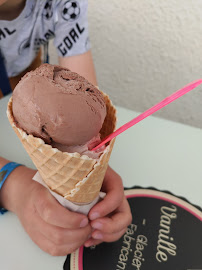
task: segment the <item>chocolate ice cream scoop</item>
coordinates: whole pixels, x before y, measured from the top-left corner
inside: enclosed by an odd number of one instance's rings
[[[23,77],[16,87],[13,94],[13,114],[17,125],[27,133],[41,138],[47,143],[52,144],[56,143],[68,146],[83,145],[89,141],[94,137],[98,135],[104,121],[106,114],[106,107],[103,96],[99,90],[85,79],[79,75],[63,67],[45,64],[35,70],[28,73]]]

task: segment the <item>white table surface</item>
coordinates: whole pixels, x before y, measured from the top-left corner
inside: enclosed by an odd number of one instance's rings
[[[125,186],[129,187],[136,185],[147,187],[151,186],[163,190],[167,190],[177,195],[185,197],[192,203],[202,206],[202,130],[170,121],[151,116],[117,137],[110,161],[110,165],[121,175]],[[47,270],[61,270],[66,257],[52,257],[42,251],[32,242],[24,231],[20,223],[15,215],[7,212],[4,216],[0,216],[0,269],[5,270]],[[9,96],[0,100],[0,155],[11,160],[22,163],[34,168],[32,162],[11,127],[6,116],[6,108]],[[122,125],[138,115],[136,112],[118,107],[118,126]]]

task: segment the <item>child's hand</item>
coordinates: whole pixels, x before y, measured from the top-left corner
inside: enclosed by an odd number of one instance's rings
[[[12,177],[7,179],[1,191],[1,202],[4,207],[16,213],[26,231],[34,242],[44,251],[54,256],[60,256],[69,254],[81,246],[88,238],[92,231],[91,227],[88,223],[88,218],[84,215],[69,211],[59,204],[53,196],[49,192],[49,191],[40,184],[32,180],[31,179],[36,172],[23,166],[14,169],[11,175]]]
[[[89,218],[91,221],[91,225],[94,230],[92,233],[91,238],[85,242],[85,246],[88,247],[92,245],[96,245],[104,241],[107,242],[112,242],[118,240],[125,232],[128,225],[132,222],[132,217],[129,205],[125,197],[123,188],[122,181],[119,175],[109,167],[108,167],[103,184],[102,191],[106,192],[106,196],[103,200],[93,207],[89,213]]]

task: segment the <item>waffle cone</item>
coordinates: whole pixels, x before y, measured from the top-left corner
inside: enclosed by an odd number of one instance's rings
[[[107,167],[110,156],[114,143],[114,139],[108,144],[103,153],[98,159],[94,159],[90,158],[85,155],[81,155],[78,153],[71,153],[63,152],[45,143],[43,140],[32,135],[28,135],[21,129],[16,126],[12,110],[12,96],[8,103],[7,114],[8,118],[11,125],[17,135],[34,163],[44,181],[51,190],[59,194],[68,200],[80,204],[86,204],[94,200],[99,194]],[[101,130],[101,139],[113,132],[116,126],[116,109],[112,104],[108,96],[103,93],[107,109],[107,114]]]

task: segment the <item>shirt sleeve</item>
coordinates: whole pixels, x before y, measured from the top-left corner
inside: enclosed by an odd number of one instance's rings
[[[55,10],[54,23],[55,24],[54,29],[55,34],[54,43],[58,53],[58,56],[64,57],[76,55],[85,53],[90,49],[90,45],[88,29],[87,11],[88,11],[88,0],[62,0],[60,1],[56,1],[56,5],[54,9]]]

